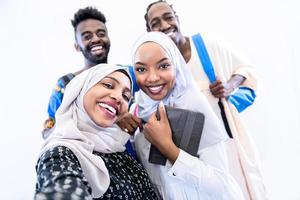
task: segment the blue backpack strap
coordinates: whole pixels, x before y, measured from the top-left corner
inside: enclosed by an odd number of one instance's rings
[[[134,69],[133,66],[128,66],[130,75],[132,79],[133,83],[133,94],[139,90],[139,88],[136,82],[136,78],[134,73]]]
[[[68,83],[69,83],[71,79],[73,79],[75,75],[70,73],[68,74],[63,76],[59,78],[51,94],[48,104],[47,113],[48,111],[48,119],[45,120],[44,125],[44,130],[42,131],[42,135],[45,140],[53,131],[52,127],[55,125],[55,114],[62,102],[63,97],[65,88]]]
[[[200,34],[199,33],[194,35],[193,34],[192,38],[198,54],[200,60],[204,70],[210,81],[212,83],[216,81],[216,78],[213,66],[210,59],[206,48],[202,38]],[[219,98],[218,104],[220,108],[220,113],[227,133],[230,138],[233,138],[229,125],[224,108],[224,106]]]
[[[133,85],[133,94],[139,90],[139,88],[136,82],[136,78],[134,73],[134,69],[133,66],[128,66],[130,75],[132,79]],[[130,156],[131,156],[135,159],[137,159],[137,157],[136,152],[130,140],[129,139],[125,146],[126,148],[126,150]],[[130,105],[133,103],[132,101]]]
[[[213,66],[210,59],[206,48],[202,38],[200,34],[200,33],[193,35],[192,38],[198,54],[200,60],[204,70],[210,81],[212,83],[216,81],[216,78]]]
[[[125,145],[126,149],[126,151],[132,158],[137,159],[136,151],[135,150],[132,143],[131,144],[130,138]]]
[[[63,76],[59,78],[54,89],[53,89],[48,105],[48,114],[50,118],[55,118],[55,114],[57,110],[61,104],[63,98],[64,90],[66,86],[70,81],[72,79],[76,76],[75,75],[71,73],[68,74]]]

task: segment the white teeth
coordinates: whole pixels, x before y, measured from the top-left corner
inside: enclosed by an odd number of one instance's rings
[[[166,34],[169,36],[173,35],[173,32],[170,32]]]
[[[104,48],[101,46],[94,46],[96,47],[92,47],[91,50],[91,51],[95,51],[102,50]]]
[[[98,105],[107,109],[114,114],[116,114],[116,109],[109,105],[104,103],[98,103]]]
[[[155,93],[159,92],[162,88],[164,86],[161,85],[159,86],[153,86],[149,87],[149,89],[151,92]]]

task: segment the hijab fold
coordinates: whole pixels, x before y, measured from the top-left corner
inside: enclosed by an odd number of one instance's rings
[[[46,141],[42,149],[41,154],[53,147],[62,145],[71,149],[78,159],[85,175],[92,189],[92,194],[93,198],[99,198],[105,193],[110,183],[110,178],[104,162],[101,157],[93,154],[93,151],[105,153],[123,152],[125,149],[125,145],[130,136],[124,132],[114,123],[112,127],[104,128],[99,126],[92,121],[86,112],[83,105],[83,99],[88,90],[100,81],[106,76],[117,70],[121,69],[127,71],[127,68],[118,65],[104,64],[99,64],[83,72],[72,79],[66,88],[62,103],[56,113],[56,123],[54,131]]]

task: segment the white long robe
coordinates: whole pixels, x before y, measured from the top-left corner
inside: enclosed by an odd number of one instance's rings
[[[263,181],[260,165],[259,155],[255,145],[252,140],[251,136],[247,131],[242,121],[238,112],[234,106],[226,100],[222,98],[227,119],[234,139],[227,140],[227,156],[229,159],[229,168],[230,172],[242,189],[246,199],[261,200],[268,199]],[[214,68],[216,76],[222,80],[227,81],[231,78],[233,74],[243,75],[246,79],[242,85],[249,87],[255,90],[257,89],[257,80],[252,67],[244,57],[224,43],[216,40],[211,40],[204,36],[203,39]],[[209,89],[209,80],[204,71],[192,39],[190,36],[191,52],[191,58],[187,64],[192,73],[197,85],[207,98],[213,109],[217,115],[222,121],[218,105],[218,98],[215,98],[211,93]]]

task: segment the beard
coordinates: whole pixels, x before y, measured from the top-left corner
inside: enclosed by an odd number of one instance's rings
[[[81,51],[84,56],[90,63],[94,63],[95,65],[98,64],[103,63],[107,63],[108,55],[110,47],[110,45],[108,44],[106,44],[102,47],[106,50],[105,51],[98,55],[96,55],[92,54],[89,47],[83,49],[82,47],[81,50]]]

